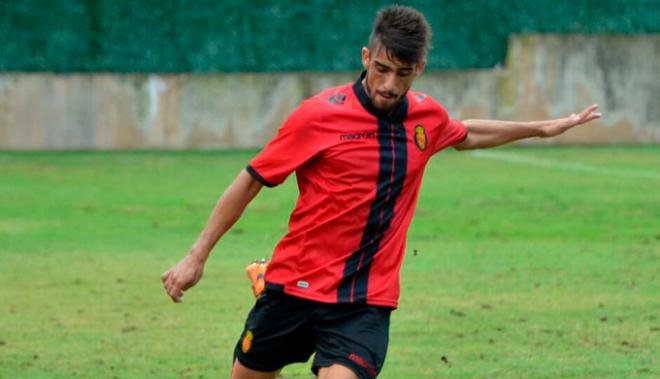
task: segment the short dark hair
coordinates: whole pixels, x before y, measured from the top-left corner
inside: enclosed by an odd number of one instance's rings
[[[427,53],[430,48],[431,32],[431,28],[423,14],[411,7],[397,5],[393,5],[380,10],[373,25],[371,34],[369,40],[370,49],[373,50],[380,46],[384,47],[387,51],[388,56],[396,58],[397,60],[407,64],[415,64],[420,62],[425,58]]]

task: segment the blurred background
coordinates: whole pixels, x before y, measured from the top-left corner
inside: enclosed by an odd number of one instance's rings
[[[153,1],[75,0],[20,0],[0,2],[0,150],[146,149],[206,149],[263,146],[300,101],[324,88],[353,81],[361,69],[359,51],[367,41],[375,12],[390,2],[319,0],[300,1],[184,0]],[[513,0],[429,1],[402,1],[423,11],[435,32],[427,71],[412,88],[428,93],[444,104],[453,118],[539,119],[564,116],[597,102],[606,116],[596,124],[551,140],[530,143],[645,144],[660,142],[660,0]]]

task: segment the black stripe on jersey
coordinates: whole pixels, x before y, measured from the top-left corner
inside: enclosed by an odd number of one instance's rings
[[[394,158],[391,127],[388,122],[378,119],[378,126],[379,157],[379,172],[377,182],[377,189],[375,198],[371,206],[366,225],[359,248],[353,252],[345,264],[343,275],[338,290],[338,302],[343,303],[354,302],[354,290],[356,275],[360,269],[364,269],[366,264],[372,263],[364,258],[371,257],[377,252],[380,241],[378,234],[380,228],[383,210],[386,205],[388,195],[390,191],[394,165],[392,163]]]
[[[374,256],[378,251],[383,238],[390,226],[394,213],[396,201],[403,187],[407,171],[407,139],[403,122],[407,113],[407,101],[405,97],[391,118],[378,112],[374,107],[360,83],[366,73],[364,71],[353,87],[359,100],[367,111],[377,116],[378,120],[379,166],[376,195],[371,207],[368,217],[367,222],[359,248],[353,252],[345,264],[343,275],[338,288],[338,303],[366,303],[368,289],[369,273]]]
[[[366,304],[370,268],[375,255],[379,248],[385,233],[389,230],[394,213],[396,202],[398,197],[402,191],[407,172],[407,140],[405,130],[403,124],[394,124],[391,136],[393,141],[394,153],[392,162],[388,162],[393,166],[393,171],[383,205],[379,207],[379,211],[380,225],[374,237],[373,247],[365,251],[362,262],[359,266],[354,280],[353,291],[353,303]]]

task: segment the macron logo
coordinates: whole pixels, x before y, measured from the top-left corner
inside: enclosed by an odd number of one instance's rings
[[[373,139],[377,138],[376,132],[370,131],[366,131],[362,132],[346,134],[341,134],[340,137],[340,141],[360,140],[361,139]]]
[[[301,280],[297,282],[297,287],[301,288],[306,289],[309,287],[309,283]]]

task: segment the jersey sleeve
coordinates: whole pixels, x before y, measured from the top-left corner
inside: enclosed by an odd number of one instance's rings
[[[464,141],[467,136],[467,129],[461,121],[450,118],[446,111],[442,107],[440,108],[441,114],[441,123],[438,134],[433,141],[433,152],[434,154],[442,150],[447,147],[456,145]]]
[[[254,159],[250,161],[246,169],[255,178],[268,187],[274,187],[284,182],[287,177],[298,168],[303,165],[323,149],[323,144],[320,139],[319,124],[321,111],[314,100],[306,100],[290,115],[276,135]]]

